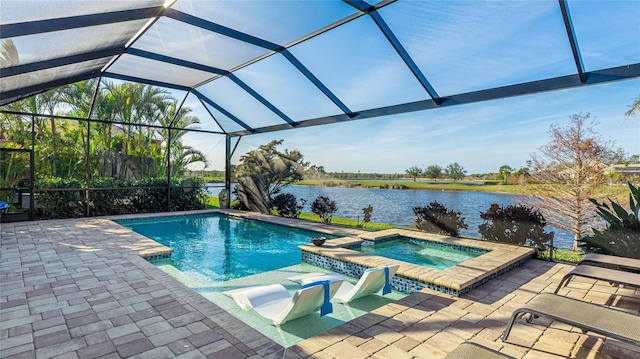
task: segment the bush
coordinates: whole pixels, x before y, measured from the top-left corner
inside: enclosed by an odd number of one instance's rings
[[[171,203],[171,210],[175,211],[198,210],[205,209],[205,203],[207,195],[207,192],[202,178],[192,177],[183,177],[174,179],[171,184],[171,191],[170,195]]]
[[[288,193],[284,193],[276,196],[272,201],[272,205],[275,210],[276,214],[279,216],[290,218],[299,218],[300,212],[304,205],[305,199],[300,199],[304,203],[301,205],[299,205],[297,199],[294,194]]]
[[[160,212],[168,210],[166,179],[156,178],[143,179],[137,181],[132,179],[122,180],[111,178],[94,178],[89,184],[89,201],[90,215],[94,216]],[[53,191],[38,193],[36,198],[40,209],[38,213],[42,218],[68,218],[84,216],[86,210],[85,191],[82,183],[76,180],[45,179],[36,181],[36,189],[57,189]],[[171,210],[176,211],[204,209],[206,190],[202,180],[197,178],[177,178],[172,180],[170,188],[171,204]],[[73,188],[78,190],[66,191],[57,191],[64,188]]]
[[[435,201],[424,207],[417,207],[413,208],[414,213],[417,217],[416,222],[416,228],[423,231],[448,235],[458,237],[460,229],[467,229],[468,225],[464,222],[464,218],[461,216],[461,212],[450,211],[443,205]]]
[[[479,232],[484,239],[518,245],[525,245],[535,247],[541,252],[545,251],[549,242],[553,239],[554,234],[545,232],[544,229],[546,221],[540,211],[536,209],[522,205],[511,205],[504,207],[497,204],[492,204],[486,212],[479,215],[484,220],[483,224],[479,225]]]
[[[373,211],[373,207],[369,204],[368,206],[362,209],[363,211],[363,220],[361,223],[358,218],[357,222],[356,227],[360,228],[364,228],[365,224],[369,223],[371,219],[371,215]]]
[[[318,196],[311,205],[311,209],[313,213],[319,216],[322,221],[326,223],[330,223],[332,219],[333,214],[337,211],[337,207],[336,202],[331,200],[325,196]]]
[[[640,190],[629,183],[630,192],[629,199],[629,205],[630,213],[619,204],[609,199],[611,206],[604,203],[600,203],[593,199],[589,200],[597,206],[597,213],[607,222],[607,228],[603,231],[593,229],[593,235],[582,238],[581,247],[587,252],[596,252],[613,255],[640,259],[640,221],[639,217],[640,209]]]
[[[85,214],[86,210],[85,191],[81,189],[82,185],[79,181],[74,179],[50,178],[46,179],[40,179],[35,182],[35,189],[50,190],[36,193],[35,200],[40,207],[37,214],[45,218],[70,218],[81,217]]]

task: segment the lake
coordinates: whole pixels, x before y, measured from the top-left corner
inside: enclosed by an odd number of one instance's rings
[[[517,204],[521,202],[524,197],[519,195],[479,192],[381,189],[373,188],[350,188],[291,185],[284,188],[283,193],[291,193],[299,199],[308,200],[303,211],[311,212],[310,205],[318,195],[326,196],[335,201],[338,209],[334,216],[356,219],[363,217],[362,209],[371,204],[373,208],[371,221],[375,222],[408,227],[413,226],[416,218],[413,212],[413,207],[425,207],[431,202],[436,201],[446,206],[450,210],[461,212],[469,228],[460,230],[461,234],[474,237],[481,237],[478,231],[478,226],[484,222],[480,217],[480,213],[486,211],[493,202],[504,206]],[[554,246],[563,249],[571,249],[573,236],[570,232],[557,229],[547,225],[547,232],[555,231]],[[216,195],[220,187],[211,187],[210,192]]]

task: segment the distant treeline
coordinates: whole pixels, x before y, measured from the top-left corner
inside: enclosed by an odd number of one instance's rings
[[[406,174],[397,174],[399,173],[391,174],[369,173],[347,172],[331,172],[321,173],[312,170],[305,173],[305,179],[382,179],[380,180],[389,179],[397,179],[406,178]],[[220,177],[224,178],[225,174],[225,170],[190,170],[185,173],[189,176],[205,178],[218,178]]]

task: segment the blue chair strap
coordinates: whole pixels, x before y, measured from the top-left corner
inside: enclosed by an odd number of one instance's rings
[[[385,274],[385,285],[384,285],[382,293],[383,295],[391,293],[392,289],[390,281],[390,277],[389,268],[385,266],[384,268]]]
[[[332,313],[333,309],[332,303],[330,301],[330,282],[328,279],[323,281],[318,281],[306,284],[302,286],[302,289],[321,284],[323,285],[324,296],[324,300],[323,304],[320,309],[320,315],[323,316],[327,314]]]

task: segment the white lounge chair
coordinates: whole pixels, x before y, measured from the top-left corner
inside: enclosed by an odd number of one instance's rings
[[[274,325],[278,326],[288,321],[302,317],[312,313],[320,309],[321,316],[331,313],[333,309],[330,300],[337,292],[343,280],[325,280],[321,281],[315,281],[304,286],[291,296],[285,287],[279,284],[249,287],[227,291],[222,293],[234,299],[239,306],[245,310],[252,310],[269,321]]]
[[[356,284],[354,285],[345,280],[339,273],[309,273],[288,278],[288,279],[299,283],[303,285],[319,280],[343,280],[342,284],[333,299],[338,302],[347,303],[359,298],[373,294],[382,290],[383,295],[391,292],[391,279],[398,270],[399,265],[393,265],[393,266],[373,268],[366,270]]]

